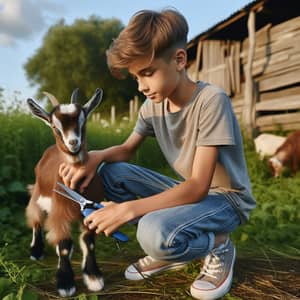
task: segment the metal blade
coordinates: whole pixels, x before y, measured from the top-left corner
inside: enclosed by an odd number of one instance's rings
[[[74,200],[75,200],[83,207],[88,204],[92,204],[93,203],[92,201],[87,199],[78,193],[74,191],[60,182],[57,182],[58,185],[70,195],[70,197],[74,198]]]
[[[64,196],[64,197],[73,201],[80,205],[80,208],[83,209],[83,207],[80,201],[77,200],[73,198],[69,195],[63,192],[56,189],[53,189],[53,191],[62,196]]]

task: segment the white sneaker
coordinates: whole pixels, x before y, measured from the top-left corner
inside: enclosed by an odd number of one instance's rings
[[[129,280],[141,280],[164,271],[173,269],[180,269],[184,267],[187,263],[185,262],[176,263],[172,263],[165,261],[157,260],[153,258],[150,256],[146,256],[146,257],[139,259],[136,263],[129,265],[125,272],[125,278]]]
[[[206,300],[213,300],[221,297],[225,295],[230,289],[232,281],[233,275],[233,270],[236,254],[235,248],[232,242],[228,239],[225,244],[221,244],[218,248],[213,249],[206,257],[201,271],[199,275],[196,279],[191,286],[190,290],[193,297],[197,299]]]

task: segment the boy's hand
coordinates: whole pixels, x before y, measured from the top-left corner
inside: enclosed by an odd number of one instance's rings
[[[64,184],[72,189],[76,188],[79,182],[80,182],[80,186],[78,187],[80,192],[83,192],[84,190],[88,185],[94,176],[95,175],[98,164],[95,160],[94,153],[90,152],[89,151],[88,158],[85,164],[80,166],[72,165],[73,164],[62,163],[59,168],[59,174],[62,178]]]
[[[102,232],[107,236],[111,235],[114,232],[122,225],[126,223],[134,218],[133,213],[128,206],[128,201],[120,204],[113,202],[100,202],[104,207],[95,211],[88,216],[84,220],[84,224],[91,230],[95,230],[96,233],[99,234]]]

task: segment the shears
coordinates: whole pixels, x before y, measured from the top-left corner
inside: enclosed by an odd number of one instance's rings
[[[55,192],[73,201],[74,201],[80,205],[80,210],[83,216],[86,217],[96,210],[104,207],[102,204],[94,202],[86,198],[75,191],[66,186],[62,183],[61,182],[57,182],[58,186],[64,190],[62,191],[55,189],[54,190]],[[116,231],[112,233],[112,235],[115,239],[122,242],[126,242],[128,241],[128,237],[124,234],[122,232]]]

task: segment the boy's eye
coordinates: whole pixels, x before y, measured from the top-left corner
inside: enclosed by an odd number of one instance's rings
[[[154,74],[154,70],[148,70],[144,72],[143,75],[144,76],[149,77],[153,75]]]

